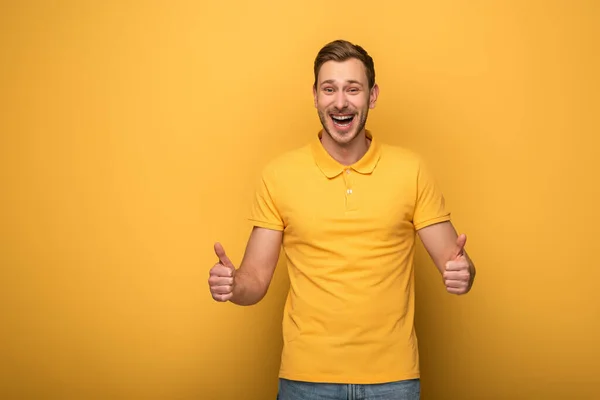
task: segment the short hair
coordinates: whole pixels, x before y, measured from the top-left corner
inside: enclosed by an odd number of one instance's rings
[[[352,58],[360,60],[365,67],[369,88],[370,90],[375,84],[375,73],[374,62],[371,56],[360,46],[349,42],[345,40],[336,40],[327,44],[320,50],[315,59],[314,64],[314,86],[316,89],[318,78],[318,74],[322,65],[326,62],[331,61],[342,62]]]

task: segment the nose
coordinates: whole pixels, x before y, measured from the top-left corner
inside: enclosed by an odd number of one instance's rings
[[[344,92],[343,91],[339,91],[336,95],[335,104],[334,104],[337,110],[341,111],[345,109],[346,108],[348,104],[346,96]]]

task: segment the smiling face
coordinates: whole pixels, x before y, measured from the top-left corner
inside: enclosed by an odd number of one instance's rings
[[[323,64],[319,71],[316,86],[313,90],[315,104],[323,129],[337,145],[345,147],[360,135],[364,135],[364,130],[369,110],[375,107],[379,89],[376,84],[370,89],[365,67],[361,61],[355,58],[351,58],[342,62],[328,61]]]

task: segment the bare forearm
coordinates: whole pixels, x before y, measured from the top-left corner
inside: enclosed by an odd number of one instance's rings
[[[431,225],[419,231],[420,238],[435,264],[442,274],[444,282],[448,291],[454,294],[464,294],[470,291],[472,285],[475,277],[475,268],[473,263],[465,251],[465,246],[467,238],[465,234],[458,235],[450,221],[437,224]]]
[[[208,283],[213,299],[220,302],[229,301],[236,304],[246,306],[256,304],[265,296],[278,261],[283,234],[282,230],[273,230],[264,228],[254,227],[250,236],[240,268],[236,269],[220,243],[215,243],[215,253],[219,260],[210,270]]]
[[[264,285],[255,275],[241,268],[235,272],[235,284],[233,290],[233,295],[230,301],[235,304],[243,306],[248,306],[253,305],[262,300],[266,293]]]

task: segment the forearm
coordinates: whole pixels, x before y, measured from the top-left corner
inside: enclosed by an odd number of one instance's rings
[[[233,295],[230,301],[235,304],[243,306],[248,306],[256,304],[265,296],[266,292],[264,285],[255,274],[254,274],[241,268],[235,272],[235,282],[233,290]]]

